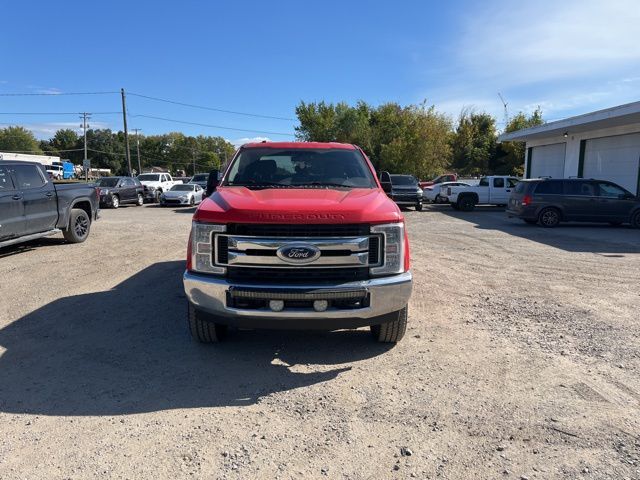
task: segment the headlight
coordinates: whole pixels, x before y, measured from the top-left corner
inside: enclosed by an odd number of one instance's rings
[[[156,190],[156,187],[150,186],[145,187],[150,191],[152,192]]]
[[[193,222],[191,236],[191,265],[193,270],[198,272],[218,274],[224,274],[227,270],[223,267],[215,266],[215,250],[214,245],[216,233],[221,233],[226,231],[226,225],[212,224]]]
[[[184,196],[180,196],[179,199],[185,201],[183,200],[187,200],[188,197],[183,195]]]
[[[422,189],[418,189],[418,195],[422,195],[423,194],[423,190]]]
[[[107,195],[109,194],[109,190],[107,189],[101,189],[101,195],[104,194],[102,195]]]
[[[371,232],[374,233],[382,234],[382,257],[383,261],[381,266],[369,268],[372,275],[388,275],[402,273],[404,272],[404,258],[405,254],[404,231],[405,227],[403,223],[376,225],[371,227]]]

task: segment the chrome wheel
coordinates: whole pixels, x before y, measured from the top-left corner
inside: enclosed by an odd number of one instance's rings
[[[119,198],[117,195],[113,195],[111,201],[112,199],[112,207],[117,209],[119,206]]]

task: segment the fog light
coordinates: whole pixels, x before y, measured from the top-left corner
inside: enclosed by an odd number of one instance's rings
[[[277,312],[281,312],[284,308],[284,301],[282,300],[270,300],[269,303],[269,307],[272,311]]]
[[[317,300],[313,302],[313,307],[315,311],[320,312],[327,310],[328,306],[328,301],[326,300]]]

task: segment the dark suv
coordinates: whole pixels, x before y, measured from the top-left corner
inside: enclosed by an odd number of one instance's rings
[[[127,177],[104,177],[97,180],[94,184],[99,188],[100,196],[100,206],[106,207],[117,208],[123,204],[134,204],[142,207],[144,200],[144,188],[137,178]]]
[[[421,211],[423,208],[423,192],[419,186],[418,180],[412,175],[391,174],[390,178],[392,186],[391,196],[392,200],[401,207],[410,206],[414,206],[416,210]]]
[[[539,224],[544,227],[555,227],[562,221],[609,223],[613,225],[629,223],[636,228],[640,228],[640,198],[614,183],[607,181],[588,179],[534,179],[520,181],[511,195],[507,208],[507,216],[520,218],[531,224]]]

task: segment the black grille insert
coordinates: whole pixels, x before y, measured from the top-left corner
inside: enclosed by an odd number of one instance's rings
[[[227,268],[227,277],[231,280],[264,284],[299,283],[346,282],[365,280],[369,278],[369,271],[367,267],[335,268],[307,268],[303,267],[291,268],[269,268],[257,267],[247,268],[231,266]]]

